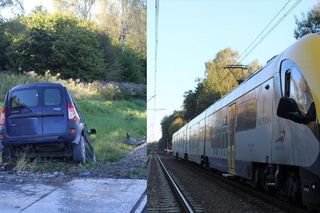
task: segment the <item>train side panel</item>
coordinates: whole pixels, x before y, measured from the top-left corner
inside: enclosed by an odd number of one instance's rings
[[[206,149],[205,151],[207,158],[208,156],[209,166],[215,168],[222,171],[228,172],[228,160],[227,156],[228,152],[228,129],[229,129],[227,117],[228,112],[226,108],[223,108],[218,111],[206,117],[207,123],[212,124],[208,126],[206,131],[207,133]]]
[[[291,138],[291,126],[289,125],[289,121],[286,119],[281,118],[277,116],[276,112],[274,112],[272,116],[273,122],[273,129],[272,152],[272,163],[275,164],[293,165],[295,164],[293,154],[293,146]],[[279,101],[281,97],[281,89],[280,76],[279,72],[274,75],[274,90],[273,109],[277,109]]]
[[[252,174],[252,163],[270,163],[272,158],[271,152],[272,136],[272,117],[273,109],[272,105],[273,95],[273,78],[268,80],[237,100],[237,123],[235,139],[236,161],[236,174],[243,177],[251,178]]]

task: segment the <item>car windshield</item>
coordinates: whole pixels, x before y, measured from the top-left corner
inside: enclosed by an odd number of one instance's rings
[[[12,109],[21,108],[25,108],[34,107],[38,105],[38,90],[34,89],[30,89],[26,90],[21,90],[13,91],[10,95],[10,108]]]

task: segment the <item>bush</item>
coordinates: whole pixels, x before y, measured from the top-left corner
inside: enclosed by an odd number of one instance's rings
[[[72,16],[60,14],[51,15],[43,13],[37,13],[30,16],[20,18],[19,22],[25,26],[25,30],[12,36],[12,43],[7,49],[7,53],[12,69],[19,71],[28,71],[33,70],[37,73],[44,74],[45,70],[49,69],[54,73],[60,73],[62,78],[79,78],[85,81],[101,78],[106,67],[103,58],[103,54],[99,48],[99,44],[94,29],[94,25],[89,27],[89,23],[79,20]]]

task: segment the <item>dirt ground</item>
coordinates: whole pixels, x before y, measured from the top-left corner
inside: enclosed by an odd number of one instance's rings
[[[146,179],[146,171],[147,149],[147,144],[145,143],[135,148],[132,152],[127,154],[124,158],[117,162],[98,162],[93,165],[87,165],[75,164],[71,162],[64,162],[61,160],[55,159],[54,162],[50,162],[51,167],[57,166],[54,168],[50,168],[50,172],[45,171],[37,172],[33,172],[28,169],[17,169],[16,165],[0,163],[0,183],[10,183],[14,182],[19,183],[44,183],[61,184],[65,182],[68,182],[74,178],[78,177],[89,178],[127,178]],[[68,167],[72,168],[70,172],[63,172],[63,169],[59,168],[65,163]]]

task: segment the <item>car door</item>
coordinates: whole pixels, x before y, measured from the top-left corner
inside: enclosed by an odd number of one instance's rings
[[[43,109],[42,113],[43,119],[43,135],[57,135],[65,133],[67,129],[67,113],[65,93],[62,88],[56,87],[49,87],[47,88],[43,88]]]

